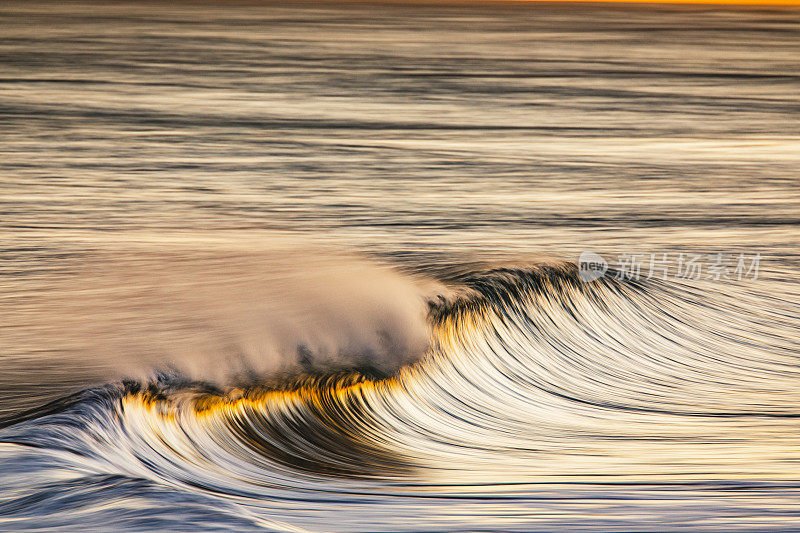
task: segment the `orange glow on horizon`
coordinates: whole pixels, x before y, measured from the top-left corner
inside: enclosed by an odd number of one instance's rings
[[[531,3],[535,2],[544,3],[601,3],[616,4],[620,3],[662,5],[674,4],[695,5],[714,5],[751,6],[800,7],[800,0],[466,0],[467,3],[498,2]],[[423,3],[439,3],[435,0],[423,0]],[[441,3],[452,3],[448,0],[445,0]]]

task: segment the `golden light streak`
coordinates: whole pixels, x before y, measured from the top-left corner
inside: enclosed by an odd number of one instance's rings
[[[754,0],[661,0],[657,1],[635,0],[477,0],[473,1],[467,0],[463,3],[473,4],[486,3],[553,3],[600,4],[623,4],[660,5],[670,5],[675,4],[704,6],[702,5],[739,6],[753,6],[800,7],[800,0],[770,0],[766,1]],[[434,4],[432,3],[452,4],[459,3],[446,0],[439,2],[434,1],[416,2],[412,3]],[[391,1],[391,3],[400,3]]]

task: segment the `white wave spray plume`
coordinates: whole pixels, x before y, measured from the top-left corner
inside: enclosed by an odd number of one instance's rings
[[[46,380],[49,368],[58,375],[64,367],[83,368],[84,380],[147,379],[164,372],[220,385],[271,376],[359,368],[386,375],[422,356],[428,343],[425,297],[432,283],[362,258],[333,253],[319,248],[270,244],[254,252],[200,252],[183,249],[93,254],[89,264],[61,277],[54,286],[27,291],[8,307],[2,356],[5,367],[35,386],[37,378],[25,370],[36,367],[38,376]]]

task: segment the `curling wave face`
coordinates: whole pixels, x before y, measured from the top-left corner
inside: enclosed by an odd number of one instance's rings
[[[0,433],[0,459],[7,465],[0,500],[0,523],[5,528],[33,529],[57,522],[61,528],[105,527],[109,522],[135,529],[191,524],[192,530],[237,527],[278,530],[452,530],[464,527],[513,530],[547,529],[567,521],[578,527],[622,528],[641,507],[626,507],[628,497],[652,499],[647,516],[638,516],[637,527],[657,529],[667,517],[679,517],[694,529],[761,528],[763,520],[741,518],[750,511],[783,522],[794,516],[788,503],[797,491],[800,402],[797,319],[799,310],[790,284],[778,279],[716,291],[712,284],[614,280],[613,275],[583,284],[573,264],[559,263],[520,268],[500,268],[452,275],[447,281],[453,293],[429,303],[430,346],[423,360],[390,377],[369,376],[355,369],[301,376],[225,390],[171,374],[148,383],[130,381],[89,390],[18,418]],[[668,503],[677,490],[684,500],[679,511]],[[707,523],[693,519],[710,511],[717,518]],[[580,492],[580,503],[564,499]]]

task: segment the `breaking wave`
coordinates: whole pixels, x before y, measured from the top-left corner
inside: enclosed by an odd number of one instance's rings
[[[162,369],[158,375],[112,382],[6,418],[0,437],[0,459],[13,466],[0,493],[0,523],[5,528],[44,528],[53,515],[62,528],[102,527],[110,519],[125,527],[243,528],[298,531],[304,528],[348,531],[391,530],[457,530],[470,522],[470,530],[548,529],[567,520],[576,527],[604,525],[610,531],[622,524],[565,509],[563,487],[582,491],[584,502],[614,502],[622,511],[629,491],[679,490],[693,492],[702,506],[721,509],[722,489],[758,490],[736,504],[743,510],[768,504],[775,519],[792,514],[781,502],[763,495],[779,486],[787,495],[799,488],[797,420],[800,415],[800,314],[792,280],[774,278],[760,283],[729,284],[618,280],[614,274],[583,284],[573,263],[552,263],[529,266],[453,271],[431,282],[421,358],[388,354],[413,354],[421,342],[393,333],[391,342],[306,349],[306,363],[293,367],[249,367],[248,380],[220,381],[215,373]],[[650,516],[637,520],[637,528],[657,530],[669,508],[664,493],[654,498]],[[418,301],[419,283],[401,298],[403,283],[393,277],[395,294],[385,294],[388,306]],[[353,327],[374,331],[375,305]],[[404,332],[413,330],[416,303],[408,304]],[[725,528],[725,516],[715,523],[693,524],[693,529]],[[347,299],[347,287],[337,284],[334,299]],[[359,353],[359,357],[336,358],[337,365],[327,364],[338,353]],[[154,501],[172,502],[169,514]],[[329,354],[311,365],[315,353]]]

